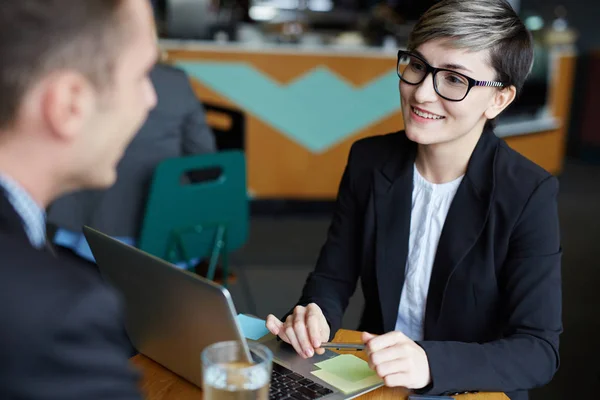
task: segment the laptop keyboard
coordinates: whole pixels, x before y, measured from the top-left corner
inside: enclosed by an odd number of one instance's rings
[[[285,399],[296,400],[310,400],[317,399],[332,393],[331,390],[280,365],[273,363],[273,368],[269,393],[269,400],[281,400]]]

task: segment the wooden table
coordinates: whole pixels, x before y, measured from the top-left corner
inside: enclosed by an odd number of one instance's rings
[[[142,373],[141,389],[145,396],[145,400],[197,400],[202,399],[202,393],[200,389],[169,371],[153,361],[142,355],[138,355],[132,358],[132,363],[140,369]],[[360,397],[369,400],[400,399],[405,399],[408,393],[407,389],[381,387]],[[508,400],[508,397],[502,393],[479,393],[456,396],[455,399],[460,400]],[[360,333],[356,331],[340,330],[335,336],[334,341],[343,342],[360,342]],[[351,353],[356,355],[361,358],[366,359],[366,354],[363,352],[349,351],[336,351],[339,353]]]

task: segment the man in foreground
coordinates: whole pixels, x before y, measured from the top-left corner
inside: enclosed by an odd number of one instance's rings
[[[0,349],[0,399],[47,399],[126,400],[139,398],[135,373],[130,369],[121,308],[116,295],[104,284],[96,271],[56,258],[45,241],[45,207],[56,198],[68,192],[84,188],[102,188],[110,186],[116,180],[116,166],[126,147],[157,100],[148,75],[157,58],[150,5],[146,0],[3,0],[0,4],[0,170]]]

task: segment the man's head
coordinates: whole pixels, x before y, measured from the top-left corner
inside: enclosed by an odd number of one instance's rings
[[[147,75],[157,57],[150,6],[146,0],[1,0],[0,5],[0,126],[0,151],[19,152],[22,161],[29,159],[31,173],[46,174],[59,185],[54,194],[83,187],[106,187],[115,181],[115,168],[125,148],[156,102],[156,95]],[[16,167],[0,162],[0,168],[13,171]],[[28,175],[22,171],[15,174]]]
[[[427,11],[416,24],[410,36],[407,51],[421,58],[404,58],[411,61],[406,71],[416,70],[428,66],[447,69],[463,75],[456,75],[449,72],[437,72],[434,86],[433,74],[429,74],[418,85],[401,79],[400,86],[403,112],[407,133],[415,141],[425,144],[443,143],[456,140],[466,136],[478,136],[486,123],[489,123],[513,101],[516,93],[520,91],[531,68],[533,60],[533,46],[530,34],[511,6],[504,0],[442,0]],[[459,101],[452,101],[439,95],[442,85],[458,90],[458,86],[463,84],[465,92],[470,85],[466,97]],[[476,86],[465,77],[492,83],[480,83]]]

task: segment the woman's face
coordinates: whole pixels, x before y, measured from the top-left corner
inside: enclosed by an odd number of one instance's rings
[[[417,85],[411,85],[401,81],[399,85],[402,109],[407,137],[411,140],[420,144],[427,145],[454,142],[466,137],[472,137],[480,135],[487,120],[495,117],[514,99],[514,87],[499,90],[493,87],[473,87],[462,101],[456,102],[443,99],[434,90],[432,74],[428,74],[424,81]],[[470,52],[464,49],[453,49],[446,40],[434,40],[425,43],[413,51],[433,67],[450,69],[479,81],[496,81],[496,73],[489,63],[489,51]]]

